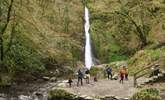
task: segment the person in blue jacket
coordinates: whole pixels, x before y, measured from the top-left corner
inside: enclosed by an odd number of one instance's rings
[[[109,77],[107,78],[112,80],[112,68],[110,67],[108,67],[108,64],[106,70],[108,76]]]

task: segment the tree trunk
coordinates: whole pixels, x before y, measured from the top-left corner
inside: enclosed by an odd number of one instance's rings
[[[2,36],[0,37],[1,43],[1,57],[0,58],[2,62],[4,59],[4,51],[3,40]]]
[[[2,42],[4,42],[3,38],[3,34],[4,34],[7,28],[10,21],[11,13],[14,0],[11,0],[11,2],[8,8],[7,16],[6,21],[6,23],[2,30],[1,34],[0,32],[0,37],[1,45],[0,43],[1,46],[0,51],[1,49],[0,54],[1,52],[0,60],[3,61],[4,59],[4,43]]]

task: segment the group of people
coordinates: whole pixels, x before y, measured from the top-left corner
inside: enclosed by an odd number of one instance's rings
[[[114,78],[113,76],[112,67],[108,67],[108,64],[106,69],[107,77],[107,78],[112,80],[113,79],[117,80],[119,75],[120,80],[120,83],[123,83],[124,79],[127,80],[128,80],[128,68],[127,70],[126,66],[123,66],[120,70],[118,75],[114,75]]]
[[[79,69],[77,75],[78,80],[77,83],[77,87],[78,87],[80,83],[82,87],[83,83],[83,79],[85,79],[87,84],[91,83],[90,82],[90,71],[87,69],[85,72],[85,76],[84,73],[80,70],[82,69]],[[70,88],[72,86],[72,82],[73,82],[71,78],[70,77],[68,81]]]
[[[113,79],[117,80],[119,76],[120,80],[120,83],[123,83],[124,80],[128,80],[128,71],[126,67],[127,66],[122,66],[122,68],[120,70],[118,75],[113,75],[113,72],[112,67],[110,67],[107,65],[105,70],[107,74],[107,78],[113,80]],[[90,82],[90,71],[88,68],[85,72],[85,76],[84,73],[80,68],[77,73],[77,77],[78,81],[77,80],[77,85],[78,87],[80,83],[82,87],[83,83],[83,79],[87,80],[86,81],[86,84],[89,84]],[[72,86],[72,82],[73,82],[71,78],[70,77],[68,81],[70,88]],[[98,79],[97,76],[98,75],[94,76],[94,78],[93,78],[96,83]]]

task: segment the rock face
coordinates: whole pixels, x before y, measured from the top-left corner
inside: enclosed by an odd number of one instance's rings
[[[49,81],[53,82],[57,81],[57,78],[55,77],[53,77],[49,79],[51,80]]]

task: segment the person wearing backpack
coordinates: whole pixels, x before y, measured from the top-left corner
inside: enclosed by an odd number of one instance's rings
[[[112,68],[110,67],[109,66],[106,70],[108,76],[109,77],[107,78],[112,80]],[[108,66],[108,65],[107,64],[107,66]]]
[[[78,73],[78,79],[77,86],[79,86],[79,82],[81,82],[81,87],[83,84],[83,74],[79,68]]]

